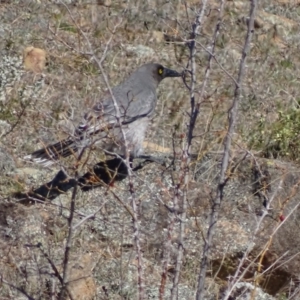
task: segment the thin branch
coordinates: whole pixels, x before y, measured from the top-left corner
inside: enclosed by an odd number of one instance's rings
[[[73,225],[73,230],[75,230],[79,227],[84,223],[90,219],[94,219],[96,215],[105,205],[108,201],[107,199],[106,202],[105,200],[103,204],[102,202],[102,204],[96,211],[91,214],[86,216],[75,225]]]
[[[59,295],[59,300],[62,300],[66,298],[66,292],[68,285],[69,265],[71,246],[74,233],[73,222],[75,210],[75,201],[77,193],[78,187],[78,171],[76,168],[75,173],[75,182],[72,194],[70,208],[70,213],[68,219],[68,227],[69,227],[63,262],[63,279],[62,288]],[[81,34],[85,39],[94,58],[98,62],[88,38],[87,37],[80,27],[76,22],[71,12],[66,4],[62,1],[60,1],[62,5],[66,8],[73,22]],[[103,53],[101,62],[104,60],[108,49],[108,46],[112,39],[112,35],[107,44],[104,53]],[[85,149],[82,149],[80,155],[79,153],[78,162],[83,154]]]
[[[235,86],[235,90],[233,102],[232,106],[228,112],[229,126],[225,139],[224,146],[224,152],[222,160],[219,183],[218,185],[216,198],[215,197],[210,216],[209,227],[203,250],[198,281],[197,293],[196,298],[198,300],[203,299],[204,287],[204,281],[208,264],[208,257],[210,250],[212,239],[215,229],[216,223],[218,219],[219,210],[223,199],[223,190],[226,183],[226,172],[228,167],[229,161],[229,152],[231,148],[232,137],[235,129],[235,125],[237,118],[238,109],[241,93],[241,86],[244,75],[245,66],[246,58],[250,48],[250,43],[254,29],[254,21],[257,3],[256,0],[251,0],[250,17],[247,33],[240,63],[238,76],[237,83]],[[222,6],[224,6],[225,0],[222,1]]]
[[[282,188],[283,180],[282,178],[278,184],[276,189],[268,200],[266,204],[266,208],[263,211],[263,213],[259,219],[256,223],[256,227],[249,241],[248,246],[241,259],[235,273],[230,282],[224,296],[223,300],[227,300],[230,296],[235,287],[235,284],[243,278],[252,264],[250,264],[245,268],[242,267],[244,266],[248,256],[253,247],[254,242],[261,227],[263,221],[268,214],[270,209],[271,204],[275,198],[275,197],[279,192]],[[271,234],[270,239],[271,240],[274,235],[282,225],[282,223],[276,227],[275,231]]]
[[[75,208],[75,201],[77,193],[78,186],[78,182],[76,179],[76,183],[72,193],[70,208],[70,213],[68,219],[68,233],[65,250],[64,252],[63,269],[63,277],[62,288],[59,295],[59,300],[62,300],[66,298],[66,291],[68,291],[68,283],[69,267],[70,255],[72,243],[74,232],[72,224],[73,223]]]
[[[192,27],[191,40],[189,44],[190,53],[191,77],[190,96],[191,112],[186,144],[183,146],[183,150],[181,162],[181,169],[182,175],[179,182],[176,185],[174,197],[174,208],[177,209],[178,203],[178,197],[183,185],[182,212],[180,219],[180,229],[179,236],[178,251],[175,268],[175,273],[173,281],[173,285],[171,291],[171,299],[178,299],[178,288],[181,270],[184,251],[185,227],[186,219],[187,197],[188,186],[190,181],[189,167],[191,159],[189,153],[190,153],[196,121],[199,113],[200,106],[200,102],[203,96],[205,87],[209,76],[210,65],[211,59],[209,59],[208,67],[207,67],[203,84],[199,102],[195,103],[196,68],[196,55],[197,51],[196,42],[196,37],[198,36],[202,23],[207,4],[207,0],[203,0],[202,6],[197,15],[194,23]],[[216,36],[218,35],[218,31],[216,31]],[[174,214],[172,222],[174,222]],[[213,43],[215,46],[215,39]]]
[[[276,189],[270,198],[267,203],[267,208],[265,209],[263,214],[257,222],[256,228],[248,244],[249,245],[244,253],[243,257],[241,259],[237,269],[234,275],[231,279],[227,289],[224,296],[223,300],[228,300],[235,287],[237,282],[241,281],[241,280],[246,274],[255,261],[260,258],[260,262],[262,259],[269,247],[273,239],[273,238],[280,228],[293,213],[297,210],[300,205],[300,202],[297,203],[282,222],[278,223],[271,234],[264,248],[250,264],[249,263],[245,269],[245,263],[254,243],[256,237],[261,227],[262,222],[268,214],[268,210],[270,210],[270,205],[281,188],[282,190],[283,179],[281,179]],[[265,270],[262,274],[260,271],[261,265],[260,263],[258,270],[259,274],[258,273],[257,277],[262,276],[263,273],[268,272]],[[272,264],[269,268],[273,267],[279,259]],[[286,253],[282,255],[282,257],[287,254]],[[278,265],[275,269],[279,267]],[[298,186],[298,182],[296,185]]]
[[[213,52],[209,50],[200,43],[198,41],[197,44],[198,45],[210,55],[215,61],[224,73],[233,81],[235,85],[238,85],[238,83],[234,77],[224,68],[218,60]]]
[[[8,131],[2,135],[2,138],[6,136],[12,132],[13,132],[14,129],[18,126],[21,121],[21,119],[25,113],[27,107],[28,107],[30,103],[28,100],[28,103],[24,105],[20,105],[23,106],[21,111],[18,115],[18,117],[16,121]]]
[[[139,298],[140,300],[144,299],[144,282],[143,265],[142,252],[140,242],[140,232],[138,220],[138,211],[136,202],[136,198],[132,178],[132,172],[130,164],[128,143],[126,137],[125,132],[123,128],[120,115],[121,116],[118,104],[114,96],[107,76],[102,65],[107,53],[109,45],[117,28],[120,26],[123,21],[120,17],[120,21],[115,25],[109,40],[106,44],[106,46],[101,59],[98,59],[88,38],[81,28],[77,24],[72,15],[68,7],[63,3],[69,13],[72,20],[81,34],[84,38],[88,46],[89,50],[92,54],[92,56],[98,67],[101,72],[102,76],[111,96],[113,103],[115,111],[115,116],[121,132],[123,139],[125,151],[125,159],[124,163],[126,163],[128,171],[129,185],[129,190],[131,195],[131,199],[133,212],[133,234],[137,257],[138,265],[138,280]]]
[[[9,282],[2,278],[4,277],[0,274],[0,283],[6,284],[7,286],[11,287],[16,290],[22,294],[26,297],[27,297],[28,300],[36,300],[36,299],[32,297],[22,288],[18,287],[15,285]]]

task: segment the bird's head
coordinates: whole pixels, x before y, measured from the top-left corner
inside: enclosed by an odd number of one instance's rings
[[[150,80],[156,84],[156,87],[164,78],[171,77],[181,77],[182,75],[183,74],[173,70],[165,67],[160,64],[156,63],[149,63],[142,66],[137,70],[138,72],[138,76],[142,76],[141,78],[145,77],[146,80]]]
[[[160,64],[152,63],[154,64],[150,64],[149,69],[150,67],[153,78],[157,81],[158,85],[164,78],[173,77],[181,77],[182,75],[183,74],[176,71],[165,67]]]

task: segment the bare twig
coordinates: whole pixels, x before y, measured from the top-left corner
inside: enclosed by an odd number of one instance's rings
[[[96,214],[103,208],[108,201],[107,199],[106,202],[105,200],[103,204],[102,202],[102,204],[96,211],[91,214],[86,216],[75,225],[73,225],[73,230],[75,230],[88,220],[91,219],[95,218]]]
[[[22,105],[22,103],[21,102],[21,106],[23,106],[21,112],[18,115],[18,117],[16,121],[8,131],[4,134],[3,135],[2,137],[4,137],[11,133],[19,124],[21,120],[21,119],[25,113],[27,107],[28,107],[30,103],[28,100],[28,103],[24,105]]]
[[[300,206],[300,203],[297,203],[282,222],[278,223],[275,227],[264,247],[257,256],[253,259],[251,263],[248,262],[247,259],[258,233],[261,228],[262,223],[266,216],[267,216],[270,209],[270,204],[274,201],[275,197],[279,192],[282,189],[283,179],[281,179],[276,189],[268,200],[264,211],[262,215],[257,222],[256,227],[249,242],[249,245],[243,255],[240,261],[236,271],[232,278],[231,278],[224,296],[223,300],[228,300],[235,287],[237,282],[239,282],[246,274],[253,265],[258,261],[257,273],[254,281],[256,287],[258,284],[258,282],[262,275],[266,273],[270,270],[275,270],[287,262],[288,260],[277,266],[276,265],[283,257],[287,255],[287,252],[280,257],[270,266],[262,272],[262,261],[271,244],[274,237],[280,228]],[[253,289],[252,297],[254,297],[255,289]],[[290,260],[300,253],[296,253],[293,257],[289,259]],[[295,186],[298,186],[299,182],[297,182]],[[247,265],[247,267],[244,266]]]
[[[5,280],[1,274],[0,275],[0,283],[6,284],[6,285],[11,287],[13,288],[22,294],[26,297],[27,297],[28,300],[35,300],[35,298],[31,297],[24,289],[17,286]]]
[[[133,213],[133,233],[136,250],[138,265],[138,279],[139,299],[144,299],[144,287],[142,254],[140,242],[140,231],[138,221],[138,211],[136,202],[136,198],[134,188],[132,177],[132,172],[130,164],[128,143],[126,137],[125,132],[123,128],[120,115],[120,111],[116,100],[114,96],[107,76],[103,68],[102,64],[106,56],[107,50],[110,43],[116,30],[121,24],[123,21],[121,17],[120,21],[114,26],[111,37],[107,43],[101,59],[98,59],[88,38],[81,28],[78,25],[72,15],[68,7],[63,3],[69,13],[72,20],[81,34],[84,38],[88,46],[90,52],[100,71],[111,96],[115,110],[115,117],[121,131],[123,139],[125,151],[125,162],[128,170],[129,184],[129,189],[131,196],[132,205]]]
[[[221,203],[223,199],[223,190],[226,183],[226,172],[228,167],[229,161],[229,152],[231,147],[232,137],[235,129],[235,125],[237,118],[238,107],[240,99],[241,91],[241,86],[243,78],[245,66],[246,58],[250,48],[250,43],[254,29],[254,20],[256,8],[257,5],[256,0],[251,0],[250,18],[248,28],[239,69],[238,77],[234,95],[233,103],[228,113],[229,123],[229,127],[225,138],[224,147],[224,153],[223,155],[219,182],[217,190],[217,194],[214,200],[210,217],[209,226],[201,260],[196,299],[199,300],[203,298],[204,286],[204,281],[206,273],[208,262],[208,257],[210,250],[211,243],[215,228]],[[223,2],[222,6],[224,6],[224,0],[221,2]]]
[[[75,208],[75,201],[77,193],[78,185],[78,183],[76,179],[76,184],[73,190],[71,200],[70,209],[70,213],[68,219],[68,232],[65,250],[64,252],[63,269],[63,277],[62,288],[59,295],[59,300],[62,300],[66,298],[66,292],[68,289],[68,283],[69,267],[70,255],[72,243],[72,241],[74,233],[73,227],[72,225],[74,216]]]
[[[184,249],[185,227],[186,217],[187,195],[188,187],[190,180],[189,167],[191,159],[190,153],[196,121],[199,113],[201,101],[203,97],[207,81],[209,77],[212,57],[209,58],[208,64],[205,73],[205,77],[202,86],[201,92],[199,96],[199,99],[196,103],[195,98],[196,72],[196,55],[197,51],[196,42],[196,38],[202,25],[204,14],[206,9],[207,1],[203,1],[202,6],[197,15],[195,22],[192,27],[191,40],[189,44],[190,52],[190,58],[189,62],[191,67],[191,76],[190,97],[191,109],[189,127],[187,137],[187,141],[183,148],[181,168],[182,176],[182,180],[176,185],[174,201],[176,205],[179,192],[183,184],[182,213],[180,219],[180,229],[178,251],[175,269],[175,274],[171,291],[171,299],[178,299],[178,287],[183,256]],[[219,21],[213,38],[212,49],[213,54],[216,42],[219,31],[220,25],[220,19]],[[222,15],[223,7],[222,5],[220,15]]]
[[[63,267],[63,282],[62,289],[59,296],[59,300],[65,299],[66,295],[65,290],[66,292],[68,282],[69,264],[70,254],[73,235],[74,234],[73,221],[75,209],[75,202],[78,186],[78,172],[76,169],[75,174],[75,180],[76,180],[72,195],[70,207],[70,214],[68,218],[68,222],[69,228],[66,245],[64,256]],[[97,59],[89,40],[86,35],[78,25],[75,20],[71,12],[66,4],[62,1],[60,1],[62,5],[66,8],[73,22],[81,34],[85,39],[92,54],[93,58],[97,63],[104,77],[105,82],[108,83],[107,78],[103,72],[102,63],[105,59],[108,48],[113,36],[109,40],[106,45],[105,50],[100,61]],[[78,159],[79,161],[83,153],[84,149],[82,149],[79,155]],[[121,22],[115,26],[115,30],[119,26]],[[116,108],[116,112],[119,113],[118,108]],[[115,98],[113,103],[116,103]],[[111,88],[110,91],[112,94]]]
[[[235,78],[224,68],[218,60],[213,52],[209,50],[200,43],[198,41],[197,44],[198,45],[210,55],[215,61],[224,73],[233,81],[235,85],[239,85],[238,84]]]
[[[254,262],[249,264],[246,268],[243,268],[243,267],[248,256],[253,247],[253,244],[259,230],[260,230],[261,226],[262,223],[266,216],[267,216],[270,209],[270,205],[273,201],[275,197],[281,189],[283,182],[282,178],[277,186],[276,190],[275,190],[270,198],[267,202],[267,206],[264,210],[263,213],[259,219],[256,224],[256,227],[248,243],[248,246],[244,253],[242,258],[241,259],[234,275],[231,280],[225,293],[224,296],[223,300],[227,300],[234,289],[235,285],[247,272],[250,268]]]

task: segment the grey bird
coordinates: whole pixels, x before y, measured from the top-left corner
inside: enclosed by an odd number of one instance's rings
[[[143,154],[143,142],[146,134],[146,130],[155,109],[157,102],[156,90],[159,84],[164,78],[171,77],[179,77],[183,74],[167,68],[157,63],[149,63],[141,66],[124,81],[112,89],[113,98],[111,94],[93,106],[84,116],[82,121],[76,129],[73,135],[65,139],[34,152],[23,158],[46,166],[50,166],[62,157],[67,157],[71,155],[77,155],[92,145],[97,144],[101,145],[103,150],[125,156],[125,150],[124,135],[127,143],[127,148],[131,158],[138,157]],[[118,115],[116,106],[118,107],[119,115]]]

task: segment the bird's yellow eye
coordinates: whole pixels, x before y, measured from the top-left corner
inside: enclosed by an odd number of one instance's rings
[[[163,68],[159,68],[158,70],[158,74],[161,75],[163,74]]]

